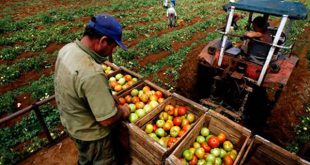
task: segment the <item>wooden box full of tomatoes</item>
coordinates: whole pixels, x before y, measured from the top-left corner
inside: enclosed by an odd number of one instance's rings
[[[242,159],[241,164],[248,165],[295,165],[310,164],[309,162],[307,162],[296,155],[286,150],[267,140],[257,135],[255,135],[245,153],[243,158]]]
[[[118,70],[114,72],[107,76],[110,87],[112,91],[112,94],[116,96],[119,95],[125,91],[130,89],[131,88],[135,85],[141,82],[143,78],[142,76],[132,71],[131,71],[124,67],[120,67],[120,70]]]
[[[230,165],[235,165],[239,164],[242,157],[248,144],[251,133],[248,129],[237,124],[220,114],[216,112],[212,111],[208,111],[198,122],[194,127],[187,135],[170,156],[166,159],[165,164],[168,165],[181,165],[185,163],[191,164],[195,164]]]
[[[145,80],[140,83],[136,85],[129,90],[125,91],[117,97],[118,101],[121,105],[124,104],[128,104],[129,108],[130,108],[131,112],[128,119],[130,123],[134,123],[138,126],[142,126],[141,123],[143,120],[144,122],[143,117],[147,115],[150,111],[152,111],[160,105],[163,104],[164,100],[168,98],[171,94],[171,93],[166,90],[147,80]]]
[[[128,125],[130,137],[129,141],[131,148],[131,152],[138,156],[141,155],[139,160],[145,164],[164,164],[165,159],[168,157],[185,136],[195,125],[203,115],[208,109],[199,104],[196,103],[179,95],[174,93],[164,101],[164,103],[157,108],[152,111],[142,119],[139,124],[140,128],[136,125],[130,124]]]
[[[104,61],[101,65],[105,75],[107,76],[115,72],[116,71],[120,70],[120,67],[116,66],[115,64],[110,62],[111,61]]]

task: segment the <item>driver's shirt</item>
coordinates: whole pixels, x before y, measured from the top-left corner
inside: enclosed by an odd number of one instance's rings
[[[76,139],[88,141],[98,140],[107,136],[110,132],[110,128],[102,126],[99,122],[107,119],[113,116],[117,113],[117,109],[109,87],[108,82],[103,72],[101,65],[100,65],[105,59],[90,49],[82,45],[80,41],[76,40],[75,42],[65,45],[59,52],[56,63],[55,70],[55,78],[54,82],[55,88],[55,93],[57,105],[60,112],[60,118],[63,125],[71,136]]]

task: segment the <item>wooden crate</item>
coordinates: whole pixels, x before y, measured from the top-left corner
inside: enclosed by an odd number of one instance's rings
[[[235,165],[239,164],[243,154],[244,154],[246,147],[248,144],[251,135],[251,131],[250,131],[244,127],[241,126],[222,115],[216,112],[212,111],[208,111],[199,121],[196,125],[189,133],[171,155],[166,159],[165,164],[168,165],[180,165],[182,164],[180,160],[179,159],[182,155],[183,151],[190,148],[193,143],[195,142],[196,138],[200,133],[200,131],[202,127],[206,127],[210,130],[211,134],[217,135],[218,134],[222,132],[226,134],[228,140],[229,140],[234,144],[234,148],[238,151],[238,155],[234,161],[234,165]]]
[[[103,64],[105,64],[107,66],[111,67],[112,71],[113,72],[109,74],[105,73],[103,73],[107,76],[115,72],[116,71],[120,70],[120,67],[119,67],[113,63],[112,63],[109,61],[104,61]]]
[[[139,83],[141,83],[143,79],[143,77],[137,73],[134,72],[126,68],[121,66],[120,69],[108,75],[107,78],[108,79],[112,77],[117,75],[119,73],[124,74],[122,75],[128,74],[132,76],[132,78],[136,77],[138,80],[137,82],[127,88],[120,91],[113,95],[117,96],[128,90],[132,89],[131,88]]]
[[[282,148],[258,135],[255,135],[252,141],[247,149],[243,158],[242,159],[241,164],[248,165],[299,165],[310,164],[310,163],[302,159],[296,155]]]
[[[130,95],[131,91],[134,89],[143,90],[141,89],[145,86],[148,86],[152,89],[150,90],[161,91],[163,95],[164,100],[165,99],[167,99],[171,94],[171,93],[164,89],[149,81],[149,80],[146,80],[142,81],[142,82],[135,85],[128,90],[124,91],[124,92],[117,96],[117,99],[123,97],[123,98],[128,95]],[[147,114],[141,118],[136,121],[135,123],[138,127],[141,126],[141,121],[145,121],[142,119],[150,112],[147,112]],[[152,110],[151,111],[155,110],[156,109],[162,104],[164,104],[164,102],[160,103],[159,104],[159,105]]]
[[[152,111],[141,120],[137,125],[133,124],[127,124],[129,131],[130,137],[129,141],[131,150],[131,152],[135,153],[141,157],[138,159],[146,165],[155,165],[164,164],[165,158],[167,158],[182,140],[186,135],[193,127],[184,134],[184,136],[180,137],[177,141],[172,147],[168,148],[163,147],[157,142],[146,134],[144,131],[145,125],[153,121],[163,110],[164,112],[164,107],[168,104],[176,104],[186,106],[188,107],[188,112],[194,113],[196,120],[193,125],[195,125],[199,120],[208,110],[208,109],[203,106],[181,96],[175,93],[170,96],[170,97],[166,99],[162,105]],[[136,126],[140,124],[140,127]]]

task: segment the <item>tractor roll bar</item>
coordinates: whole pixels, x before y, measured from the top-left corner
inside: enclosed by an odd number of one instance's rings
[[[280,25],[276,33],[275,37],[273,41],[273,43],[269,51],[268,55],[261,72],[259,78],[257,82],[257,85],[260,86],[265,76],[265,74],[266,72],[272,57],[276,47],[275,48],[275,44],[276,46],[279,40],[286,23],[288,18],[288,15],[283,15],[281,20]]]
[[[222,41],[220,53],[218,62],[218,66],[222,66],[221,65],[223,58],[225,48],[225,44],[227,40],[228,37],[227,36],[228,32],[229,33],[231,26],[232,21],[235,8],[234,6],[231,6],[230,13],[228,18],[228,22],[227,22],[225,31]]]

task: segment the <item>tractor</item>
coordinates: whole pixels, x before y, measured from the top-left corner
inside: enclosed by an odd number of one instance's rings
[[[279,97],[281,92],[287,83],[294,69],[298,63],[299,58],[291,54],[294,45],[294,41],[289,41],[288,36],[294,20],[303,20],[307,18],[308,11],[304,4],[297,2],[274,0],[240,0],[238,1],[231,1],[222,7],[228,14],[225,27],[216,29],[221,35],[221,38],[209,42],[198,56],[199,60],[199,69],[204,71],[199,73],[198,77],[198,81],[204,79],[208,93],[204,98],[200,100],[202,104],[213,108],[217,111],[228,116],[236,120],[242,120],[248,117],[244,111],[254,111],[254,109],[272,109]],[[244,14],[242,16],[246,25],[243,30],[250,32],[254,16],[260,16],[268,20],[272,18],[276,20],[279,25],[275,26],[268,24],[268,29],[272,37],[272,42],[270,43],[251,38],[247,38],[239,34],[235,34],[235,27],[242,28],[244,27],[238,27],[235,17],[237,11]],[[254,53],[259,59],[250,58]],[[260,115],[264,112],[255,113],[255,116]],[[242,49],[245,44],[246,50]],[[236,41],[235,43],[230,40]]]

